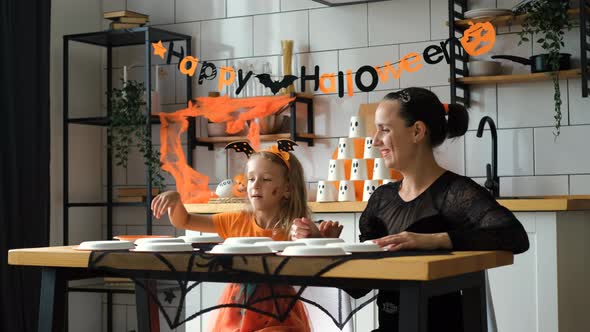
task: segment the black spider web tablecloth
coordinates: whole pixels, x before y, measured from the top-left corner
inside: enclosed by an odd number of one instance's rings
[[[405,256],[449,254],[446,252],[433,252],[419,251],[366,253],[332,257],[289,257],[273,255],[212,255],[197,251],[190,253],[146,253],[115,251],[96,251],[91,253],[88,266],[91,271],[104,272],[114,275],[131,278],[138,286],[146,290],[149,296],[159,307],[170,328],[175,328],[207,312],[226,307],[242,308],[283,321],[298,301],[313,305],[323,312],[341,329],[352,319],[353,315],[375,300],[376,296],[365,297],[362,301],[356,301],[355,308],[349,307],[350,298],[345,291],[338,289],[337,299],[311,296],[304,291],[311,285],[330,286],[330,281],[320,276],[346,262],[357,259],[376,259]],[[185,301],[188,294],[204,281],[211,282],[241,282],[252,287],[257,284],[270,288],[270,296],[257,296],[256,291],[247,292],[239,301],[219,304],[193,312],[186,312]],[[171,306],[161,302],[155,290],[145,283],[149,279],[164,279],[176,283],[180,292],[177,306]],[[288,295],[278,290],[284,289],[286,284],[296,284],[301,285]],[[260,309],[260,304],[265,301],[273,301],[272,311]],[[172,302],[168,293],[164,302]]]

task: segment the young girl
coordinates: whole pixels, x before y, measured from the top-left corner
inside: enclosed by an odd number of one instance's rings
[[[167,212],[174,227],[196,231],[217,233],[222,237],[271,237],[275,240],[287,240],[292,221],[297,218],[309,218],[309,210],[306,203],[306,188],[302,166],[295,156],[286,151],[281,151],[274,145],[269,150],[252,153],[249,158],[246,171],[247,185],[247,196],[251,206],[245,211],[221,213],[210,216],[188,214],[180,199],[179,193],[171,191],[163,193],[154,198],[151,207],[155,217],[159,218]],[[216,332],[237,331],[259,331],[263,332],[278,331],[306,332],[311,330],[304,306],[299,300],[286,319],[281,322],[271,317],[239,308],[219,308],[217,318],[213,323],[211,330]],[[251,291],[240,284],[229,284],[220,298],[220,303],[244,303],[243,293]],[[271,295],[270,289],[267,285],[257,284],[251,297],[264,298]],[[254,305],[258,309],[277,314],[273,299]],[[277,294],[295,295],[293,287],[276,287],[272,290]],[[282,308],[286,308],[293,299],[286,298],[278,301]]]

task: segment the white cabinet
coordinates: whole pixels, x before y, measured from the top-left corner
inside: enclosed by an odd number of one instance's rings
[[[585,312],[590,303],[590,287],[588,283],[590,272],[588,268],[590,249],[590,212],[529,212],[527,213],[516,213],[517,218],[523,223],[529,237],[530,248],[527,252],[515,256],[514,265],[492,269],[488,271],[498,331],[503,332],[526,332],[585,331],[590,325],[590,316]]]

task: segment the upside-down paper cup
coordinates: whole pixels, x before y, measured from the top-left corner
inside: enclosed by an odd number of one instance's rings
[[[386,166],[383,158],[376,158],[374,161],[373,178],[371,179],[375,180],[379,180],[390,179],[391,177],[389,168]]]
[[[363,190],[363,195],[362,200],[364,201],[368,201],[371,195],[372,195],[379,185],[379,181],[377,180],[366,180],[364,181]]]
[[[373,137],[365,137],[363,158],[366,159],[371,159],[378,158],[380,157],[379,150],[373,146]]]
[[[342,202],[349,201],[354,201],[356,200],[355,196],[355,192],[354,181],[344,180],[340,181],[338,193],[338,201]]]
[[[318,181],[317,190],[316,201],[319,202],[332,202],[337,201],[337,194],[335,190],[336,189],[332,183],[331,181]]]
[[[338,154],[337,159],[353,159],[354,157],[354,143],[353,139],[347,138],[339,138],[338,149]]]
[[[340,159],[331,159],[329,163],[328,180],[329,181],[333,181],[346,180],[344,168],[344,160]]]
[[[358,116],[352,116],[350,121],[349,134],[349,138],[361,138],[366,136],[364,119],[362,117]]]
[[[352,162],[351,166],[351,170],[349,179],[352,180],[366,180],[368,179],[367,170],[367,160],[363,159],[353,159]]]

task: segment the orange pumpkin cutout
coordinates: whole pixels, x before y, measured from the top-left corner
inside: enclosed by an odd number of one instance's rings
[[[363,159],[364,149],[364,138],[355,138],[353,140],[354,158],[359,159]],[[355,197],[356,201],[362,201],[364,181],[354,181],[355,193]],[[345,176],[347,180],[350,178],[351,169],[352,165],[352,160],[348,159],[349,160],[344,160],[344,166]],[[374,159],[367,159],[367,172],[368,178],[372,178],[373,175]],[[390,168],[390,173],[391,179],[399,180],[402,178],[402,174]],[[332,155],[332,159],[337,159],[338,149],[336,149]],[[339,181],[334,181],[333,184],[338,192]]]
[[[232,188],[232,196],[235,197],[246,197],[247,195],[247,185],[246,178],[244,174],[239,174],[234,177],[233,182],[234,180],[234,184]]]
[[[469,22],[470,27],[465,31],[463,36],[460,41],[463,47],[468,54],[472,56],[476,56],[481,55],[491,50],[495,44],[496,34],[494,27],[490,22],[478,23]]]

